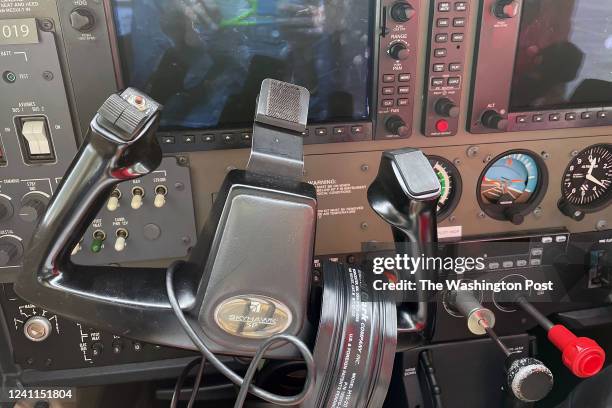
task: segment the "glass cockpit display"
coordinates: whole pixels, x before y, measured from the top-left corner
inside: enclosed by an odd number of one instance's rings
[[[612,11],[609,0],[524,0],[523,11],[513,83],[513,92],[511,102],[512,111],[552,109],[563,107],[578,107],[599,106],[612,103]]]
[[[125,84],[142,90],[165,105],[161,126],[167,129],[232,127],[245,126],[253,121],[257,93],[263,78],[273,78],[307,87],[312,93],[309,122],[323,122],[369,120],[372,68],[371,23],[372,1],[330,0],[113,0],[115,22]]]

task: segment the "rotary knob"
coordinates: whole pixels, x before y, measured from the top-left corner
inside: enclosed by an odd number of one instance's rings
[[[391,16],[393,20],[399,23],[403,23],[408,21],[416,15],[416,11],[409,3],[405,2],[396,2],[391,9]]]
[[[41,218],[44,213],[47,206],[49,202],[49,198],[46,194],[39,192],[32,192],[25,195],[22,199],[21,204],[21,208],[19,212],[19,216],[23,221],[31,223],[37,222]]]
[[[400,60],[406,60],[409,56],[410,53],[407,47],[404,43],[399,42],[391,45],[388,50],[389,55],[394,59],[399,61]]]
[[[4,222],[8,220],[12,217],[14,213],[14,209],[10,199],[9,198],[4,196],[0,196],[0,222]]]
[[[93,13],[90,9],[82,7],[78,7],[72,11],[69,17],[71,26],[76,30],[84,33],[92,30],[95,26],[95,17]]]
[[[406,137],[410,135],[410,130],[402,118],[394,115],[387,119],[385,126],[388,132],[392,134],[397,135],[402,137]]]
[[[437,114],[444,117],[448,117],[455,118],[459,116],[460,112],[460,108],[453,101],[448,98],[442,98],[436,102],[435,106],[435,110]]]
[[[501,114],[494,110],[487,110],[482,116],[481,120],[484,126],[491,129],[498,130],[505,130],[508,124],[508,120],[504,118]]]
[[[507,383],[513,394],[521,401],[530,403],[539,401],[545,398],[552,389],[554,381],[552,372],[543,363],[536,359],[532,358],[521,358],[511,363],[507,373]]]
[[[51,333],[52,329],[52,325],[48,319],[42,316],[34,316],[26,321],[23,328],[24,334],[28,340],[35,342],[41,342],[47,339]]]
[[[510,19],[515,17],[518,15],[520,8],[520,3],[515,0],[510,1],[508,0],[500,0],[495,4],[493,12],[495,16],[499,19]]]
[[[0,267],[7,266],[17,263],[22,257],[24,251],[22,242],[16,237],[10,236],[4,236],[0,238]]]

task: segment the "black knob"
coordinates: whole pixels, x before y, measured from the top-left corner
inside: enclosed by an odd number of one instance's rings
[[[553,374],[543,363],[536,359],[532,358],[521,358],[511,363],[507,373],[507,379],[508,387],[517,399],[524,402],[534,402],[539,401],[546,397],[552,388],[554,381]]]
[[[8,197],[0,196],[0,222],[3,222],[8,220],[12,217],[14,213],[14,209],[10,199],[6,198]]]
[[[22,257],[23,253],[23,245],[21,241],[15,237],[11,236],[4,236],[0,238],[0,267],[7,266],[15,263]]]
[[[72,11],[69,17],[71,26],[76,30],[82,32],[88,32],[92,30],[95,26],[95,17],[93,13],[90,9],[82,7],[78,7]]]
[[[416,14],[416,10],[408,3],[404,2],[396,2],[391,9],[391,16],[394,21],[401,23],[409,21]]]
[[[506,130],[509,121],[502,116],[495,110],[487,110],[482,116],[481,120],[484,126],[491,129],[498,130]]]
[[[520,8],[520,3],[515,0],[510,1],[508,0],[499,0],[495,5],[493,11],[496,17],[500,19],[508,19],[516,17],[518,15]]]
[[[448,98],[442,98],[436,102],[435,106],[435,110],[437,114],[441,116],[454,118],[458,117],[460,113],[460,109],[453,101]]]
[[[558,203],[558,207],[561,212],[568,217],[572,218],[576,221],[582,221],[586,214],[582,211],[574,208],[567,200],[561,199]]]
[[[391,57],[396,60],[406,60],[409,56],[410,53],[407,47],[404,43],[398,42],[400,43],[395,43],[390,46],[388,52]]]
[[[387,119],[385,126],[388,132],[392,134],[397,135],[402,137],[406,137],[410,135],[410,130],[402,118],[394,115]]]
[[[48,196],[42,193],[36,192],[32,192],[25,195],[22,199],[22,204],[21,208],[19,212],[19,216],[23,221],[33,223],[39,220],[44,213],[49,200]]]

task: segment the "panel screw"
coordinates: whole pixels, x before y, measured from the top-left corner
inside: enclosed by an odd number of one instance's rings
[[[185,236],[181,238],[182,243],[186,245],[187,245],[191,243],[191,239],[192,238]]]
[[[456,216],[452,215],[449,218],[449,222],[452,223],[456,222]]]
[[[363,230],[367,230],[369,226],[367,222],[362,222],[360,226],[361,229]]]
[[[185,189],[185,185],[181,182],[176,182],[174,185],[175,189],[179,191],[183,191]]]
[[[361,167],[361,171],[363,172],[367,172],[369,170],[369,166],[366,164],[362,164]]]
[[[43,79],[50,81],[54,79],[54,76],[52,72],[48,71],[44,71],[42,74]]]
[[[460,166],[462,162],[461,161],[459,158],[455,158],[453,161],[453,162],[456,166]]]
[[[596,223],[596,228],[598,231],[602,231],[608,229],[608,225],[606,220],[601,220]]]
[[[178,164],[182,166],[188,165],[189,161],[187,157],[183,156],[178,156],[177,159]]]
[[[478,214],[478,217],[482,219],[486,218],[486,214],[482,211],[481,210]]]
[[[490,155],[488,155],[484,158],[483,163],[488,163],[492,160],[492,156]]]
[[[536,218],[540,218],[542,216],[543,212],[543,211],[542,207],[536,207],[538,208],[534,209],[533,213]]]
[[[477,146],[470,146],[467,150],[467,152],[466,153],[469,158],[472,158],[477,156],[479,151],[479,147]]]
[[[40,26],[43,31],[52,31],[54,28],[54,24],[52,20],[48,19],[42,19],[40,22]]]
[[[550,153],[546,152],[547,151],[542,151],[541,153],[541,157],[542,156],[544,160],[548,160],[550,157]]]
[[[232,165],[226,167],[226,172],[228,173],[236,169],[236,167]]]
[[[571,157],[576,157],[579,153],[579,151],[577,150],[572,150],[570,154]]]

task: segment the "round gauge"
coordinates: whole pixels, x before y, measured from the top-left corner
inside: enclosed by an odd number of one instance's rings
[[[486,168],[481,176],[478,191],[478,200],[485,213],[494,219],[511,221],[516,224],[522,223],[524,216],[534,209],[542,199],[547,186],[547,177],[546,168],[541,158],[533,152],[517,150],[502,154],[494,159]]]
[[[449,216],[451,212],[455,209],[460,199],[462,187],[462,181],[458,170],[450,161],[438,156],[428,156],[429,161],[433,168],[441,184],[441,194],[438,201],[437,212],[438,222]]]
[[[567,167],[563,176],[562,187],[562,194],[564,200],[576,209],[587,212],[591,212],[599,210],[608,205],[612,198],[612,145],[608,144],[601,144],[591,146],[582,151],[574,157]]]

